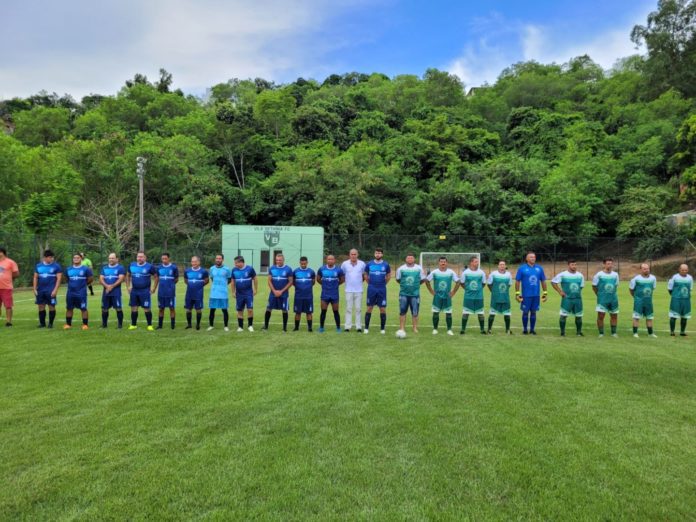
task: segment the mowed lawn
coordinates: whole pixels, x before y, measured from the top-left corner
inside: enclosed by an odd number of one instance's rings
[[[619,339],[596,337],[593,293],[585,288],[585,338],[575,338],[572,318],[568,323],[569,338],[558,338],[558,300],[554,292],[540,314],[538,337],[522,337],[517,307],[513,315],[514,336],[503,336],[499,317],[493,336],[481,336],[473,317],[466,336],[458,335],[462,294],[456,296],[454,338],[444,335],[444,315],[438,336],[431,335],[430,295],[424,295],[421,333],[396,340],[397,286],[391,283],[387,336],[379,335],[377,312],[369,335],[305,332],[281,334],[277,311],[269,333],[260,332],[267,289],[262,278],[257,303],[256,333],[223,332],[219,313],[215,331],[206,333],[207,309],[201,331],[184,331],[183,310],[179,310],[178,329],[158,332],[116,330],[113,312],[109,330],[99,330],[99,296],[90,300],[91,330],[62,331],[65,300],[61,299],[55,330],[38,330],[31,293],[17,293],[15,328],[0,330],[0,519],[181,519],[362,520],[484,519],[693,520],[696,512],[696,318],[688,338],[669,338],[666,285],[661,282],[655,298],[657,339],[631,337],[628,283],[622,283]]]

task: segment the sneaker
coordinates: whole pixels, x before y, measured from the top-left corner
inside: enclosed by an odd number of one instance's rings
[[[152,331],[150,332],[154,331],[154,327],[152,325],[148,325],[146,329],[148,330],[146,331]]]
[[[364,334],[368,334],[369,332],[368,328],[367,330],[366,328],[363,332]]]
[[[319,333],[324,333],[325,331],[324,327],[319,327],[318,332]]]
[[[438,334],[438,330],[437,329],[433,329],[432,333],[433,335],[437,335]]]
[[[211,331],[215,328],[212,326],[208,326],[210,327],[207,327],[206,331]]]
[[[137,325],[129,325],[128,330],[136,330],[138,328]]]
[[[230,327],[225,326],[223,330],[226,332],[229,332],[230,331],[229,328]]]
[[[648,336],[652,338],[656,338],[659,337],[655,334],[653,333]]]
[[[66,323],[63,327],[64,330],[68,330],[72,328],[72,326],[67,324]]]
[[[83,324],[81,327],[82,330],[84,331],[89,329],[88,325]]]
[[[236,331],[239,333],[243,332],[244,330],[244,328],[242,327],[238,327]]]
[[[639,337],[638,333],[634,333],[633,336],[635,338],[639,338]]]
[[[386,332],[385,330],[380,330],[380,334],[384,335]]]
[[[248,326],[248,331],[250,332],[254,332],[254,330],[253,326]]]
[[[452,330],[448,330],[447,333],[447,335],[451,336],[455,335],[454,334]]]

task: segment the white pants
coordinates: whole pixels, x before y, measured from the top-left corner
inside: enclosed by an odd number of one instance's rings
[[[347,330],[351,329],[352,325],[352,321],[353,311],[355,311],[355,325],[357,329],[362,329],[361,306],[363,292],[349,292],[345,291],[346,307],[346,311],[344,329]]]

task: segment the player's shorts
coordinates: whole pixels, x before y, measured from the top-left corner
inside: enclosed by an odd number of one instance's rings
[[[203,303],[203,298],[198,299],[194,299],[187,297],[185,297],[184,309],[189,310],[193,309],[198,310],[202,310],[204,302]]]
[[[521,312],[534,312],[539,311],[540,307],[540,296],[530,296],[524,297],[523,295],[522,300],[520,307]]]
[[[174,297],[158,297],[158,307],[159,309],[163,309],[167,308],[174,309],[176,306],[176,298]]]
[[[267,310],[281,310],[287,313],[288,309],[288,296],[275,297],[277,296],[271,294],[268,299]]]
[[[670,304],[669,315],[670,318],[685,319],[691,319],[691,304],[690,299],[673,299]]]
[[[79,296],[68,294],[66,296],[66,306],[67,310],[72,310],[77,308],[83,311],[87,310],[87,296]]]
[[[236,310],[240,312],[245,308],[249,310],[253,310],[253,295],[244,295],[236,294]]]
[[[560,316],[566,317],[567,316],[572,315],[576,317],[583,317],[583,304],[581,299],[571,299],[566,297],[561,299]]]
[[[0,304],[4,305],[7,308],[13,308],[13,289],[0,289]]]
[[[387,302],[386,289],[381,289],[383,288],[376,289],[368,287],[366,303],[367,307],[373,306],[377,306],[383,308],[387,306]]]
[[[147,289],[143,290],[133,290],[130,295],[129,304],[130,307],[141,307],[147,309],[151,308],[151,295],[150,290]]]
[[[615,299],[598,302],[596,309],[597,312],[608,313],[612,315],[619,313],[619,305],[618,298],[613,298]]]
[[[432,308],[432,312],[437,313],[443,312],[446,313],[452,313],[452,300],[450,296],[442,297],[436,295],[433,297]]]
[[[466,299],[465,297],[463,304],[463,315],[472,314],[484,314],[484,299]]]
[[[293,304],[294,313],[299,314],[306,313],[304,314],[309,314],[313,313],[313,298],[299,298],[295,297]]]
[[[654,318],[654,314],[653,303],[651,299],[649,300],[634,300],[634,304],[632,318],[635,319],[644,319],[651,320]]]
[[[121,296],[102,295],[101,306],[104,310],[111,308],[118,310],[122,309],[122,300]]]
[[[410,307],[412,317],[417,317],[419,313],[420,296],[408,296],[400,295],[399,298],[400,315],[405,315]]]
[[[506,302],[496,302],[498,303],[491,302],[489,311],[489,315],[504,315],[511,316],[511,305],[509,301]]]
[[[218,298],[210,298],[209,301],[209,308],[212,309],[228,309],[229,304],[229,300],[228,299]]]
[[[56,306],[57,302],[57,298],[51,296],[51,292],[39,292],[36,296],[35,305],[43,305]]]
[[[323,303],[329,304],[333,304],[334,303],[339,304],[339,297],[338,295],[334,295],[330,296],[322,295],[320,299]]]

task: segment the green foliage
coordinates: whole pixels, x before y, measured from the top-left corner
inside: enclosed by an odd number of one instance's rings
[[[42,106],[38,106],[26,111],[22,111],[15,115],[15,127],[14,137],[27,145],[33,146],[46,145],[59,140],[70,131],[70,111],[65,108],[50,108]]]

